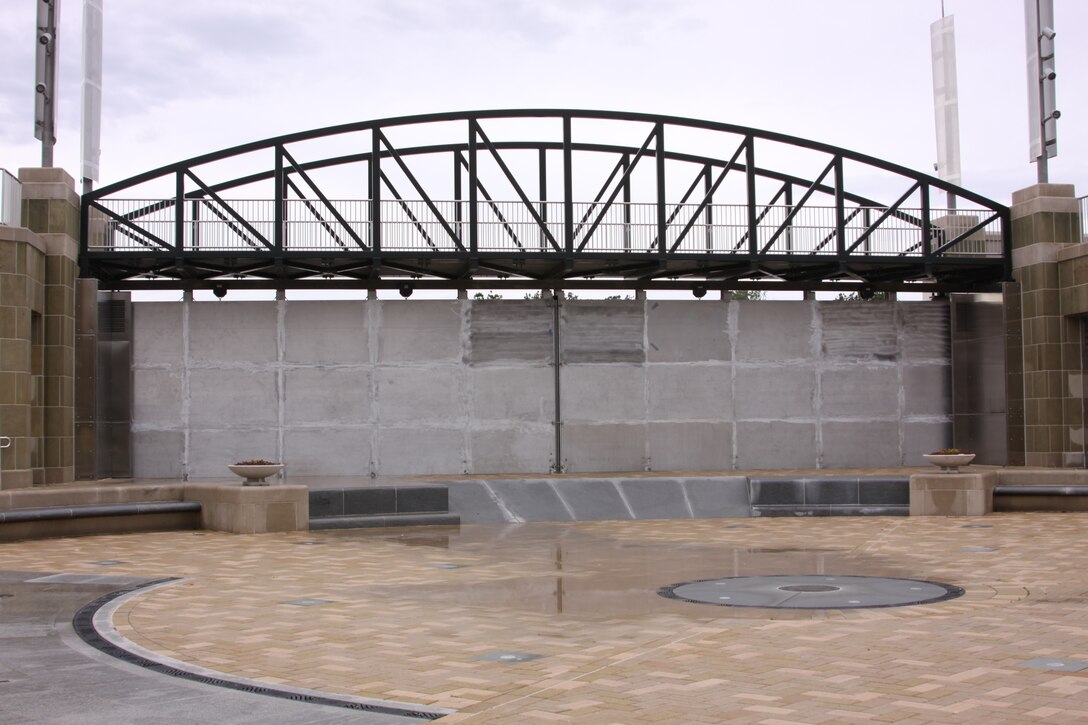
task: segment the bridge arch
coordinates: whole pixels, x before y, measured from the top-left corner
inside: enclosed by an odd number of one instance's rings
[[[445,113],[365,121],[279,136],[176,162],[90,192],[82,200],[81,273],[106,289],[314,287],[526,288],[715,289],[982,291],[1009,278],[1010,211],[1001,204],[941,180],[874,157],[814,141],[731,124],[653,114],[577,110],[525,109]]]

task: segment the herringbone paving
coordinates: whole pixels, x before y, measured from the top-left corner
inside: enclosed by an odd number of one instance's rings
[[[1012,513],[976,518],[795,518],[610,522],[256,535],[179,532],[30,541],[0,545],[0,569],[183,577],[182,582],[141,594],[118,609],[113,624],[131,641],[160,654],[230,674],[314,689],[455,708],[442,722],[503,723],[930,723],[1088,723],[1088,671],[1038,669],[1024,664],[1037,658],[1088,662],[1088,518],[1081,514]],[[962,598],[914,607],[817,611],[745,609],[694,604],[658,597],[657,588],[685,581],[764,574],[867,574],[930,580],[964,587]],[[502,654],[538,655],[535,659],[503,661]]]

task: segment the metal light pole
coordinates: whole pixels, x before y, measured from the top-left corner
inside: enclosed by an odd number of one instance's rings
[[[1025,17],[1029,104],[1030,152],[1031,160],[1037,163],[1038,183],[1048,183],[1048,159],[1056,155],[1056,121],[1062,115],[1055,107],[1055,65],[1053,0],[1025,0]]]
[[[56,141],[55,130],[56,108],[56,65],[58,42],[57,30],[60,8],[60,0],[37,0],[36,54],[35,75],[35,119],[34,136],[42,141],[42,167],[53,167],[53,149]]]

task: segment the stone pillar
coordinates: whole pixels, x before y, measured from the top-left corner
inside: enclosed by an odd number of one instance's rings
[[[27,487],[44,481],[42,434],[43,358],[45,294],[46,246],[43,240],[25,228],[0,225],[0,435],[12,438],[12,446],[0,452],[0,484],[5,489]]]
[[[38,236],[45,244],[43,338],[42,352],[43,372],[42,426],[43,484],[74,481],[74,407],[75,281],[78,275],[77,264],[79,228],[79,198],[74,189],[74,180],[64,170],[57,168],[25,168],[18,171],[23,188],[23,224]]]
[[[1023,341],[1024,463],[1030,466],[1084,466],[1080,380],[1081,368],[1081,321],[1062,311],[1059,274],[1059,259],[1065,250],[1082,242],[1077,200],[1073,186],[1068,184],[1039,184],[1014,193],[1011,211],[1013,276],[1020,286],[1021,325]]]

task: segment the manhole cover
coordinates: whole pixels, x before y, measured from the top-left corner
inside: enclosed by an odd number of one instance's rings
[[[864,576],[782,575],[776,576],[733,577],[676,584],[661,588],[658,593],[662,596],[688,602],[721,606],[796,609],[838,609],[892,607],[931,603],[952,599],[963,595],[965,590],[956,586],[919,580]]]

